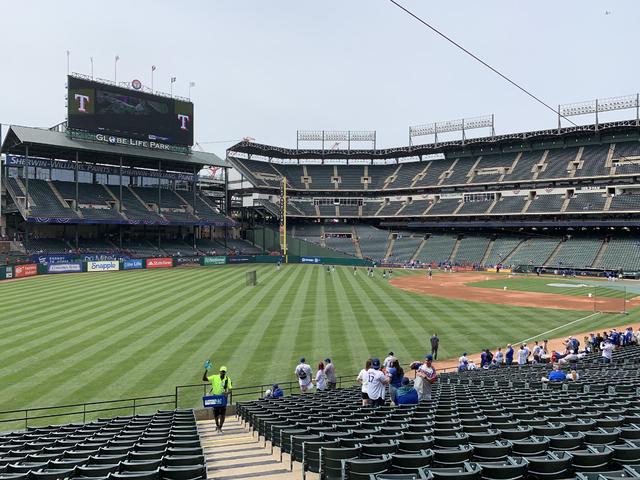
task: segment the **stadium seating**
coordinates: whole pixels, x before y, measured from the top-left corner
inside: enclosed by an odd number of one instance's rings
[[[527,208],[527,213],[545,213],[560,212],[564,202],[564,196],[561,195],[549,194],[545,195],[538,195],[532,200],[530,205],[528,209]]]
[[[544,165],[544,169],[539,173],[539,178],[549,179],[556,178],[567,178],[569,175],[569,163],[576,159],[578,152],[578,148],[574,147],[569,147],[562,149],[549,149]]]
[[[582,212],[603,211],[605,206],[606,200],[602,193],[578,192],[571,198],[567,207],[566,212]]]
[[[602,258],[598,265],[594,265],[594,267],[628,271],[640,271],[640,239],[628,238],[619,238],[617,239],[610,239],[602,256]]]
[[[422,263],[433,263],[437,264],[447,262],[450,257],[457,239],[457,236],[440,234],[432,234],[427,240],[418,256],[418,260]]]
[[[381,261],[385,257],[388,245],[389,232],[367,225],[357,225],[356,229],[361,252],[363,257],[377,261]]]
[[[640,459],[640,417],[637,413],[640,401],[635,393],[640,381],[637,365],[640,360],[640,347],[632,346],[614,351],[612,363],[603,365],[598,354],[589,354],[571,364],[580,374],[580,379],[570,382],[541,382],[551,369],[550,363],[507,368],[441,373],[432,390],[432,400],[423,400],[419,405],[398,407],[386,406],[375,408],[360,405],[360,387],[320,392],[313,394],[238,403],[238,415],[262,437],[290,457],[290,463],[299,462],[304,472],[320,473],[320,478],[360,478],[383,479],[403,478],[564,479],[591,479],[638,478]]]
[[[593,145],[584,147],[580,160],[582,163],[582,167],[576,170],[575,176],[580,177],[588,177],[609,175],[609,170],[606,166],[606,162],[610,147],[607,143],[604,145]]]
[[[560,247],[554,258],[550,259],[548,262],[549,266],[587,268],[593,264],[602,245],[602,240],[591,238],[572,238],[561,243]]]
[[[205,460],[193,411],[189,410],[161,411],[152,415],[139,415],[98,420],[91,423],[29,428],[25,431],[0,435],[0,480],[30,479],[37,480],[54,480],[68,478],[80,479],[84,478],[122,480],[193,480],[206,478]]]
[[[31,238],[29,244],[29,253],[40,253],[45,254],[64,253],[71,249],[71,245],[62,239],[50,238]]]
[[[442,198],[432,206],[426,214],[427,216],[446,215],[450,215],[454,213],[456,209],[460,206],[461,200],[457,198]]]
[[[506,259],[523,240],[521,238],[509,236],[501,236],[496,238],[489,248],[490,249],[484,262],[485,267],[491,267],[501,263]]]
[[[640,208],[640,195],[626,193],[622,193],[624,194],[613,196],[609,210],[610,211],[638,211]]]
[[[451,261],[458,265],[467,265],[480,264],[488,247],[490,240],[488,237],[469,235],[465,235],[461,241],[458,249],[454,258]]]
[[[521,213],[527,201],[527,197],[519,195],[520,196],[504,196],[498,201],[490,213],[494,214],[517,214]]]
[[[398,263],[406,263],[411,260],[424,239],[424,235],[418,233],[412,234],[412,232],[399,232],[393,243],[393,248],[390,256],[387,262]]]
[[[555,249],[558,245],[560,240],[559,238],[530,238],[521,244],[515,252],[511,256],[506,259],[506,263],[514,266],[521,265],[532,265],[537,266],[544,265],[552,254]]]
[[[29,206],[32,216],[52,218],[78,218],[74,210],[67,205],[61,203],[55,195],[48,182],[41,180],[29,179],[29,195],[31,200]],[[18,195],[24,195],[25,190],[20,187],[17,179],[13,178],[9,178],[9,183],[14,192]]]

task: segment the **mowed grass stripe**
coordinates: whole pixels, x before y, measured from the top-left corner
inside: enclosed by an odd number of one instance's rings
[[[96,344],[96,349],[83,352],[77,356],[71,369],[80,371],[82,376],[87,377],[81,382],[71,382],[67,385],[59,385],[65,399],[69,397],[75,398],[97,388],[106,396],[117,398],[122,396],[122,386],[112,387],[108,380],[113,375],[125,381],[136,378],[128,372],[141,362],[133,360],[129,363],[126,378],[122,375],[123,369],[117,366],[119,356],[123,356],[132,348],[140,347],[135,342],[145,343],[153,340],[159,334],[171,326],[171,322],[165,321],[167,316],[179,311],[185,305],[192,302],[192,298],[187,296],[182,302],[178,302],[175,297],[170,297],[161,303],[157,305],[133,311],[125,317],[133,327],[128,328],[124,333],[116,336],[105,334],[109,341],[104,343]],[[240,271],[236,271],[234,275],[238,281],[229,280],[227,288],[233,288],[244,280]],[[195,285],[202,286],[197,281],[184,286],[188,289],[193,289]],[[148,368],[154,363],[144,364],[148,371],[154,371],[154,368]],[[75,387],[77,391],[71,394],[67,393],[69,389]],[[159,384],[157,379],[163,379],[158,371],[155,385]],[[225,292],[221,290],[220,297],[224,296]],[[159,391],[155,388],[152,393]],[[93,375],[96,371],[100,375]]]
[[[337,274],[330,278],[324,276],[329,316],[325,319],[329,333],[329,340],[332,347],[331,353],[338,375],[344,375],[348,373],[346,365],[365,365],[361,358],[367,355],[369,351],[359,316],[362,312],[356,311],[349,295],[352,295],[348,283],[344,283],[344,276],[343,269],[338,269]]]
[[[152,284],[148,282],[138,282],[135,295],[129,296],[125,293],[114,295],[113,300],[108,301],[87,299],[65,312],[64,320],[56,323],[43,321],[43,325],[33,328],[29,333],[13,338],[10,342],[16,348],[24,349],[29,348],[39,348],[42,342],[63,340],[72,338],[71,333],[76,332],[86,333],[86,329],[92,324],[101,323],[112,313],[117,313],[122,309],[127,310],[135,305],[145,304],[152,298],[166,297],[165,287],[173,290],[173,285],[177,281],[166,275],[162,280],[153,284],[155,294],[151,297],[147,286]],[[188,276],[190,282],[198,282],[199,275]],[[56,315],[56,312],[51,313],[47,310],[48,314]],[[12,349],[6,348],[5,353]],[[185,282],[178,281],[178,285]]]
[[[148,290],[142,290],[138,295],[141,299],[136,302],[126,302],[118,308],[113,309],[106,305],[107,309],[100,315],[93,317],[91,321],[78,320],[76,336],[63,334],[60,343],[56,337],[50,338],[48,344],[40,345],[34,352],[47,352],[42,354],[37,353],[31,357],[27,356],[23,361],[14,361],[14,369],[33,364],[34,360],[41,366],[39,371],[32,373],[30,380],[39,384],[46,380],[48,385],[58,385],[68,379],[72,381],[79,375],[81,379],[89,374],[78,367],[81,358],[88,358],[101,369],[105,367],[105,363],[97,362],[96,350],[112,355],[118,353],[117,345],[121,341],[143,335],[146,330],[154,320],[154,315],[166,310],[168,306],[175,302],[173,297],[168,295],[164,289],[158,289],[154,295]],[[193,283],[183,282],[181,286],[170,289],[175,296],[185,293],[198,284],[198,276],[192,278]],[[12,383],[21,381],[17,373],[0,376],[0,383]],[[133,317],[130,312],[135,312],[140,321],[131,321]],[[171,276],[166,276],[165,280],[171,284]],[[24,353],[29,353],[32,349],[27,349]],[[51,394],[51,386],[47,390]],[[148,318],[143,322],[142,317]],[[115,318],[111,322],[108,318]]]
[[[267,367],[279,379],[286,378],[283,371],[278,370],[290,366],[280,361],[284,358],[288,358],[295,345],[289,340],[293,337],[285,330],[285,318],[296,318],[300,321],[301,312],[304,305],[304,295],[309,287],[312,271],[284,266],[277,276],[286,276],[285,281],[271,284],[270,304],[266,306],[257,319],[250,325],[247,334],[243,335],[238,347],[229,357],[220,358],[220,362],[242,365],[238,372],[234,372],[237,378],[241,378],[243,383],[259,368]],[[264,349],[258,348],[264,345],[270,345],[274,348]],[[283,339],[286,343],[282,344]]]
[[[185,353],[183,346],[195,334],[201,333],[209,320],[204,314],[210,308],[206,300],[220,300],[225,297],[225,301],[234,302],[234,298],[245,287],[242,281],[228,282],[225,288],[219,289],[212,284],[208,289],[201,288],[198,294],[192,294],[183,300],[178,301],[160,315],[154,323],[154,327],[143,337],[132,342],[120,349],[116,362],[109,365],[109,367],[96,382],[100,382],[102,387],[108,392],[136,392],[140,387],[151,388],[161,388],[165,377],[161,362],[167,358],[165,345],[172,344],[172,363],[181,364]],[[133,365],[128,372],[129,381],[124,381],[120,373],[126,364]],[[200,364],[193,364],[191,372],[198,372]]]

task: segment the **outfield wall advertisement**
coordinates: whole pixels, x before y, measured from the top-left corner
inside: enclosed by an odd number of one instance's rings
[[[77,273],[83,271],[83,264],[78,262],[74,262],[72,263],[61,263],[49,264],[47,267],[47,273],[51,274],[64,273]]]
[[[16,265],[14,268],[14,278],[21,278],[26,277],[33,276],[37,275],[37,264],[25,264],[23,265]]]
[[[206,266],[209,265],[222,265],[227,263],[227,257],[225,256],[205,256],[202,260],[202,265]]]
[[[168,268],[173,267],[173,259],[168,257],[166,258],[150,258],[146,259],[146,269],[159,268]]]
[[[87,271],[90,272],[116,271],[120,269],[120,265],[118,261],[88,261],[87,264]]]
[[[143,259],[130,259],[128,260],[124,260],[122,264],[122,270],[143,269],[144,267],[144,263]]]

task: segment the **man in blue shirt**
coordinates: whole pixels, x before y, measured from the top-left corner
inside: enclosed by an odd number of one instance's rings
[[[510,366],[513,362],[514,350],[511,344],[508,344],[507,349],[505,356],[505,362],[507,366]]]
[[[416,390],[410,384],[410,380],[406,377],[402,377],[402,386],[396,390],[394,396],[393,400],[396,405],[417,405],[419,401],[418,394]]]
[[[566,375],[561,371],[560,366],[559,364],[554,364],[553,369],[549,374],[547,379],[551,382],[561,382],[565,380],[566,379]]]

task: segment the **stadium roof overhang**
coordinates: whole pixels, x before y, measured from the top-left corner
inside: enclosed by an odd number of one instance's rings
[[[235,153],[260,156],[277,159],[298,160],[313,159],[357,159],[380,160],[419,156],[440,153],[447,155],[454,155],[461,152],[470,151],[476,153],[481,151],[496,152],[506,151],[513,148],[525,150],[536,144],[551,142],[558,143],[571,141],[611,135],[637,133],[639,128],[638,121],[634,119],[607,123],[576,126],[492,136],[434,143],[381,149],[367,149],[363,150],[299,149],[273,146],[244,141],[229,148],[226,154]]]
[[[29,156],[65,160],[73,160],[78,159],[83,162],[119,165],[121,158],[125,165],[151,169],[157,169],[160,161],[163,170],[169,170],[181,172],[192,172],[205,166],[229,167],[228,163],[213,153],[194,151],[186,154],[175,152],[161,151],[73,139],[61,132],[38,128],[18,126],[10,126],[0,151],[5,154],[24,155],[28,152]]]

